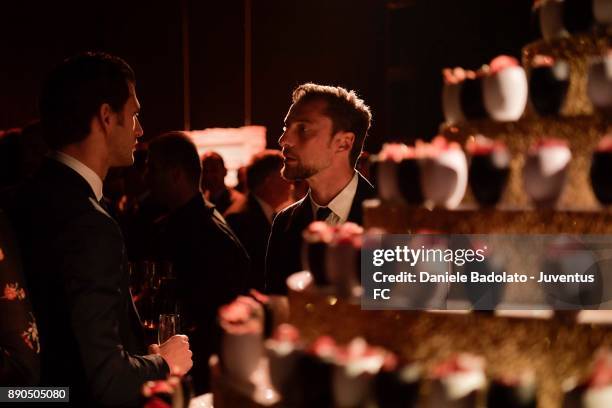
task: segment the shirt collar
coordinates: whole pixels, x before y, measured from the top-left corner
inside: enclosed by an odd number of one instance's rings
[[[265,216],[269,223],[272,223],[273,213],[274,215],[274,209],[267,203],[263,200],[258,197],[257,195],[253,194],[253,196],[255,199],[259,204]]]
[[[95,172],[80,161],[73,157],[65,153],[58,151],[51,153],[51,157],[67,166],[79,174],[90,186],[95,195],[96,200],[99,201],[103,198],[103,181]]]
[[[343,223],[347,221],[353,201],[355,195],[357,190],[358,182],[358,175],[356,171],[353,177],[349,183],[331,200],[327,206],[338,219],[337,223]],[[323,207],[315,202],[309,189],[309,195],[313,213],[313,215],[316,215],[317,209]]]

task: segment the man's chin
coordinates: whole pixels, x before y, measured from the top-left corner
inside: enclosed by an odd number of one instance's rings
[[[285,164],[281,170],[281,176],[285,179],[289,181],[304,180],[316,173],[301,167],[290,167]]]
[[[281,170],[281,175],[283,178],[287,180],[292,181],[299,179],[299,169],[295,167],[290,167],[285,164]]]
[[[127,156],[118,160],[113,163],[111,163],[110,167],[114,168],[115,167],[129,167],[133,165],[134,163],[134,157],[132,153],[130,156]]]

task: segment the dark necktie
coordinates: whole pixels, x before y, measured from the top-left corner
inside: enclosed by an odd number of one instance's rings
[[[328,207],[319,207],[316,212],[316,217],[314,218],[318,221],[325,221],[332,212]]]

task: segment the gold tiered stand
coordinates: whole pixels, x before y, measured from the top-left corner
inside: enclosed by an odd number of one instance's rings
[[[559,408],[562,395],[561,383],[569,377],[581,377],[589,367],[594,351],[603,346],[612,346],[612,331],[606,325],[578,324],[555,318],[543,318],[544,314],[537,312],[526,312],[524,317],[505,317],[481,313],[446,313],[381,310],[382,311],[361,310],[360,306],[315,293],[291,292],[290,297],[292,323],[301,329],[302,335],[309,341],[321,335],[330,335],[340,342],[346,342],[359,335],[372,343],[383,346],[395,352],[404,358],[421,362],[427,368],[456,352],[471,352],[487,358],[487,370],[492,376],[518,374],[526,370],[534,370],[538,380],[539,408]],[[424,385],[423,394],[427,394],[427,384]]]
[[[600,32],[579,34],[564,38],[560,38],[549,41],[541,40],[526,45],[522,51],[523,65],[528,72],[536,55],[545,55],[568,62],[570,67],[570,80],[567,97],[561,113],[565,116],[593,115],[593,107],[586,94],[587,82],[587,72],[589,60],[595,57],[605,55],[610,45],[611,37],[601,30]]]
[[[569,165],[566,184],[558,204],[560,209],[583,210],[598,210],[599,206],[592,191],[589,175],[591,164],[591,156],[606,129],[602,120],[597,116],[587,116],[544,118],[539,119],[526,117],[517,122],[500,123],[489,120],[474,121],[453,125],[443,126],[442,133],[448,138],[464,145],[468,139],[476,135],[481,134],[487,137],[503,141],[508,147],[512,155],[508,185],[502,198],[502,207],[524,208],[529,205],[528,198],[524,192],[521,174],[525,159],[525,154],[532,145],[542,138],[557,138],[567,140],[572,153],[572,159]],[[468,197],[465,201],[469,203],[472,197]]]
[[[586,94],[586,73],[588,59],[607,51],[609,40],[604,34],[590,34],[548,42],[540,41],[527,45],[523,50],[523,63],[528,70],[534,55],[543,54],[567,60],[571,67],[570,87],[561,117],[539,118],[530,108],[519,122],[503,123],[486,120],[442,126],[441,133],[464,146],[469,138],[478,134],[504,141],[512,154],[510,179],[500,205],[494,209],[478,209],[470,193],[459,210],[410,208],[400,203],[388,203],[372,200],[364,204],[364,228],[379,227],[390,233],[414,233],[420,230],[465,234],[607,234],[612,233],[612,212],[599,206],[591,189],[589,175],[592,153],[606,130],[606,124],[595,114]],[[486,357],[490,375],[518,374],[525,370],[534,370],[539,381],[538,396],[540,408],[556,408],[561,406],[562,384],[567,378],[584,376],[597,348],[612,345],[612,321],[608,312],[579,312],[577,321],[574,314],[558,314],[552,318],[543,311],[527,311],[511,313],[451,313],[383,310],[361,310],[360,306],[310,289],[290,292],[291,320],[309,341],[325,333],[344,343],[356,336],[363,336],[370,342],[387,347],[407,359],[420,361],[428,367],[456,352],[472,352]],[[542,137],[566,139],[573,153],[566,184],[556,209],[533,209],[523,190],[521,173],[528,148]]]
[[[492,376],[522,373],[526,370],[534,370],[538,379],[539,408],[556,408],[561,406],[563,380],[583,377],[597,349],[606,346],[612,347],[612,327],[609,312],[580,312],[579,317],[584,322],[577,324],[574,313],[553,316],[545,311],[520,311],[508,313],[433,312],[378,310],[361,310],[361,306],[319,293],[314,287],[306,290],[290,292],[291,319],[308,341],[324,334],[330,335],[342,343],[359,335],[372,343],[383,346],[410,360],[416,360],[428,367],[456,352],[470,352],[484,356],[488,363],[488,371]],[[496,233],[517,234],[521,233],[546,234],[573,233],[612,234],[612,211],[561,211],[536,209],[508,210],[488,209],[482,210],[453,210],[412,208],[396,203],[386,203],[371,199],[364,203],[364,227],[384,228],[388,233],[414,233],[422,229],[451,233],[476,234]],[[426,394],[429,389],[426,382],[421,393]],[[597,325],[594,319],[600,319]]]

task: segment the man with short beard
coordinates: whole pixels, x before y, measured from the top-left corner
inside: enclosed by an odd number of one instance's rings
[[[266,292],[274,294],[287,294],[285,280],[291,274],[301,269],[302,231],[314,220],[324,221],[333,225],[349,221],[361,224],[362,220],[362,200],[374,196],[374,187],[355,169],[371,120],[371,114],[368,107],[355,93],[344,88],[307,83],[299,86],[294,90],[292,98],[293,103],[285,119],[284,131],[279,140],[284,158],[282,176],[289,180],[306,180],[310,187],[308,194],[302,199],[281,211],[274,220],[269,240],[266,261]]]

